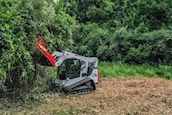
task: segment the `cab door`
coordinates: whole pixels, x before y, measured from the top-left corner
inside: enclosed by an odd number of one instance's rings
[[[69,60],[65,60],[67,61],[67,66],[68,64],[67,69],[67,77],[70,79],[72,79],[80,77],[81,68],[81,64],[80,60],[76,59],[67,59]]]

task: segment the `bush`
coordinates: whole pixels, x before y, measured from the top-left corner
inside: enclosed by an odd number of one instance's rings
[[[21,91],[30,91],[34,86],[36,79],[35,73],[40,70],[35,70],[35,60],[40,58],[40,55],[34,46],[34,43],[31,41],[35,41],[37,35],[42,35],[45,39],[45,43],[50,42],[54,43],[58,40],[63,48],[68,44],[70,44],[71,40],[71,33],[70,31],[74,23],[74,18],[70,17],[69,15],[65,13],[65,8],[61,6],[65,3],[62,1],[55,3],[53,1],[41,0],[37,1],[33,0],[1,0],[0,3],[0,22],[1,20],[0,27],[0,83],[4,89],[4,84],[8,90],[12,92]],[[48,45],[50,52],[54,50],[52,45]]]
[[[116,31],[115,32],[111,37],[112,38],[107,39],[103,45],[98,47],[98,52],[97,54],[100,60],[107,61],[122,61],[128,63],[138,64],[149,63],[155,62],[156,63],[162,62],[166,64],[172,63],[171,62],[171,54],[172,56],[171,46],[172,38],[169,30],[157,30],[150,32],[149,32],[142,34],[137,34],[131,31],[127,30],[127,28],[121,28],[120,30]]]
[[[88,23],[87,25],[81,24],[82,25],[77,25],[77,26],[73,32],[73,35],[74,47],[72,51],[75,52],[76,52],[82,55],[87,56],[96,56],[97,52],[97,48],[103,44],[105,40],[109,38],[110,33],[108,29],[99,27],[96,23]]]

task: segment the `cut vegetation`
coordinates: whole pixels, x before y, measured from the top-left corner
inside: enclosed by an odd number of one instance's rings
[[[35,102],[28,102],[18,104],[13,102],[9,104],[1,104],[0,107],[1,109],[0,114],[5,115],[11,115],[15,113],[15,115],[72,115],[127,115],[172,115],[172,81],[165,80],[160,78],[106,78],[102,78],[100,83],[97,86],[97,90],[93,93],[88,94],[84,95],[62,96],[57,96],[52,95],[52,97],[44,97],[41,103]]]

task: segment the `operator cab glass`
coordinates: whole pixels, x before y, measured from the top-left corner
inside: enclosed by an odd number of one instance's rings
[[[67,78],[71,79],[76,78],[80,76],[81,64],[80,60],[76,59],[68,59],[64,61],[63,62],[58,68],[58,70],[57,77],[61,80],[66,80]]]

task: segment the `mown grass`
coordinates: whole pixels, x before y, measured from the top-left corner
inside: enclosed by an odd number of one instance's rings
[[[125,78],[123,77],[132,78],[137,78],[148,77],[152,78],[161,77],[163,78],[172,80],[172,66],[162,65],[158,64],[160,65],[151,65],[147,64],[139,65],[132,65],[124,64],[121,62],[100,62],[98,66],[98,67],[100,71],[100,76],[103,77],[110,77],[108,78],[114,77]]]

